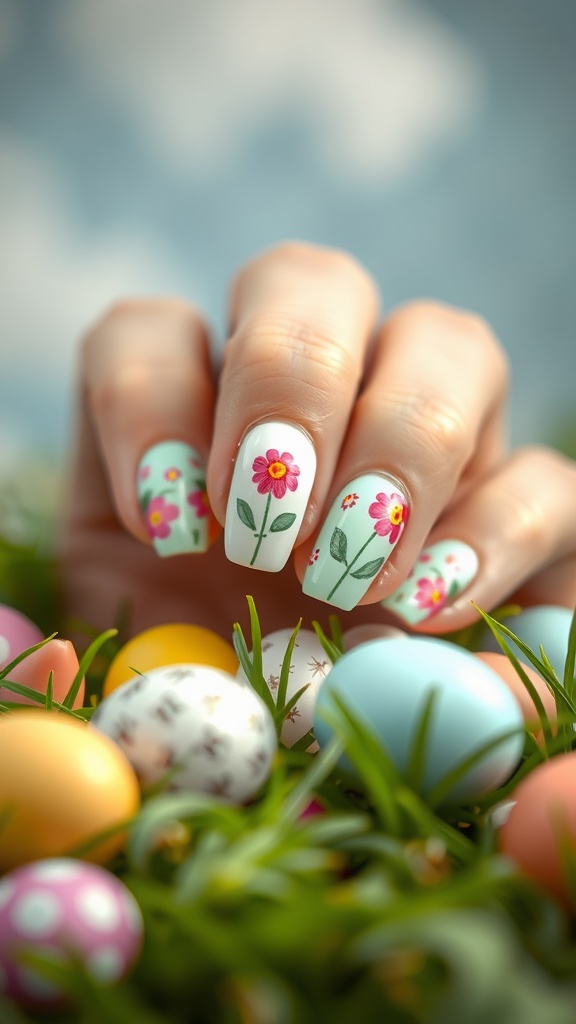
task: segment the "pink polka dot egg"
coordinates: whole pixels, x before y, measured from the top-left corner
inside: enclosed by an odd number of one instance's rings
[[[20,953],[44,954],[51,959],[66,963],[79,959],[87,973],[100,984],[109,985],[121,980],[134,964],[140,951],[143,929],[141,913],[135,899],[123,883],[108,871],[96,865],[69,858],[52,858],[29,863],[0,878],[0,994],[28,1007],[49,1008],[67,1001],[64,992],[38,970],[22,961]]]

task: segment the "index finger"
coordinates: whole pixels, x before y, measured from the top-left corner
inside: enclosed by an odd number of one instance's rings
[[[310,534],[326,496],[363,371],[366,348],[376,319],[378,301],[376,287],[367,272],[354,260],[341,252],[288,242],[265,253],[247,265],[237,277],[231,300],[232,335],[225,348],[207,481],[211,505],[218,519],[225,520],[225,548],[229,560],[267,571],[280,571],[295,544]]]

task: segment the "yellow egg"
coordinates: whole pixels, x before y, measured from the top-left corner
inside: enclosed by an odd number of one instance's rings
[[[33,709],[0,715],[0,870],[9,869],[32,860],[62,855],[131,817],[137,812],[140,801],[139,787],[134,770],[114,742],[81,722],[63,714]],[[86,853],[84,859],[104,864],[124,845],[124,835],[114,835]]]
[[[235,675],[238,667],[238,661],[233,646],[217,634],[203,627],[187,624],[166,624],[150,628],[136,635],[120,650],[110,665],[104,682],[103,695],[107,696],[119,686],[134,676],[138,672],[143,673],[151,669],[173,664],[188,663],[210,665]]]

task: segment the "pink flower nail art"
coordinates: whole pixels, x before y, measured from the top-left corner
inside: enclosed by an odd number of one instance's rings
[[[197,490],[188,494],[186,499],[188,504],[194,509],[197,518],[202,518],[208,515],[210,511],[210,506],[208,500],[207,492],[204,490]]]
[[[405,525],[408,520],[409,512],[408,506],[404,498],[401,494],[394,492],[390,495],[381,492],[376,495],[376,501],[371,504],[368,510],[370,517],[377,520],[374,528],[379,537],[388,536],[390,544],[395,544],[401,535]]]
[[[163,497],[156,497],[151,499],[147,507],[146,514],[146,521],[148,532],[151,538],[165,539],[170,535],[171,531],[170,523],[176,520],[179,515],[179,506],[166,502]]]
[[[287,490],[295,491],[298,486],[299,467],[294,464],[292,455],[285,451],[281,455],[277,449],[268,449],[265,456],[259,456],[254,460],[252,468],[254,474],[251,480],[257,484],[257,489],[260,494],[272,493],[275,498],[280,499],[284,497]]]
[[[417,589],[414,598],[415,602],[421,609],[425,609],[431,612],[437,611],[446,603],[447,591],[446,584],[442,577],[438,576],[434,579],[422,578],[417,580]]]

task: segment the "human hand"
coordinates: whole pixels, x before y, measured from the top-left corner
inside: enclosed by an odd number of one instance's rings
[[[246,594],[253,594],[266,631],[338,613],[345,628],[361,623],[407,622],[413,630],[441,633],[468,625],[477,616],[471,601],[488,610],[512,597],[524,603],[576,604],[575,471],[569,460],[543,447],[507,453],[503,426],[507,376],[506,360],[490,329],[476,316],[434,303],[418,302],[396,310],[377,327],[378,293],[368,273],[344,253],[288,242],[265,252],[242,269],[230,290],[230,333],[219,374],[211,370],[207,329],[198,311],[179,299],[135,300],[117,305],[89,331],[81,351],[79,419],[62,549],[69,609],[101,629],[112,625],[120,602],[129,601],[132,633],[159,622],[191,621],[229,636],[232,622],[243,616]],[[217,521],[226,525],[226,551],[202,496],[205,463],[208,499]]]

